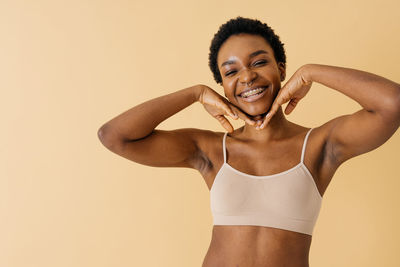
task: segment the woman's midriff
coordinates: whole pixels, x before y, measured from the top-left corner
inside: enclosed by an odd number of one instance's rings
[[[303,267],[309,267],[308,261],[309,253],[312,237],[309,235],[275,228],[258,226],[233,226],[213,225],[212,238],[208,251],[203,261],[202,267]]]

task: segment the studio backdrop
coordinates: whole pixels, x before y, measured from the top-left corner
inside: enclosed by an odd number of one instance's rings
[[[200,173],[192,169],[147,167],[127,160],[107,150],[98,139],[97,131],[102,124],[126,110],[147,100],[197,84],[206,84],[223,95],[222,87],[216,84],[208,67],[208,51],[211,39],[222,23],[239,15],[259,19],[272,27],[285,45],[287,56],[287,79],[303,64],[314,63],[354,68],[377,74],[400,83],[400,22],[398,14],[400,2],[395,0],[317,1],[203,1],[53,0],[0,0],[0,88],[1,92],[0,119],[0,267],[106,267],[111,266],[177,267],[200,266],[210,243],[212,224],[208,189]],[[400,235],[400,183],[399,160],[400,134],[398,130],[389,141],[374,151],[350,160],[339,168],[324,196],[321,212],[314,232],[310,255],[310,265],[316,267],[399,267]],[[316,127],[335,117],[357,111],[361,107],[349,98],[319,84],[314,84],[310,92],[287,119],[307,127]],[[201,104],[196,103],[159,125],[159,130],[193,127],[224,132],[223,128],[205,112]],[[234,121],[235,128],[241,123]]]

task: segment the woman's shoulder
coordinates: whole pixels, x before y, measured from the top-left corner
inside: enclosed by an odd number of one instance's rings
[[[330,126],[329,123],[325,123],[319,126],[314,126],[316,127],[310,126],[310,127],[297,124],[293,123],[291,123],[292,126],[290,127],[292,133],[289,135],[299,135],[303,136],[307,134],[309,131],[309,137],[310,139],[312,135],[312,139],[318,139],[321,143],[321,141],[326,140],[329,133]]]
[[[219,132],[206,129],[196,128],[181,128],[183,129],[179,129],[179,130],[191,135],[191,136],[195,137],[196,141],[201,142],[206,141],[212,139],[210,140],[217,138],[222,138],[225,133],[223,132]]]
[[[226,132],[221,132],[203,129],[196,129],[196,134],[195,132],[196,137],[196,141],[200,149],[206,152],[207,151],[211,149],[215,149],[215,144],[221,143],[222,146],[222,140],[225,133]]]
[[[182,128],[174,131],[176,131],[182,132],[179,134],[190,136],[190,137],[196,144],[198,148],[201,152],[206,153],[210,150],[214,150],[220,142],[222,146],[223,135],[224,137],[225,132],[220,132],[206,129],[196,128]]]

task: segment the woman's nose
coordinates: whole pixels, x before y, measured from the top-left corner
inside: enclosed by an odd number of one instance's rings
[[[251,70],[247,69],[244,69],[241,74],[240,77],[240,82],[243,84],[250,84],[257,78],[257,74]]]

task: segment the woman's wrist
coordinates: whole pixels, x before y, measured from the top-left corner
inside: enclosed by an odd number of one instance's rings
[[[305,85],[306,84],[310,84],[314,81],[313,78],[312,73],[313,69],[315,66],[315,64],[306,64],[302,66],[301,66],[299,70],[300,72],[301,77]]]
[[[202,95],[204,91],[206,86],[202,84],[198,84],[192,87],[193,91],[194,102],[202,102]]]

